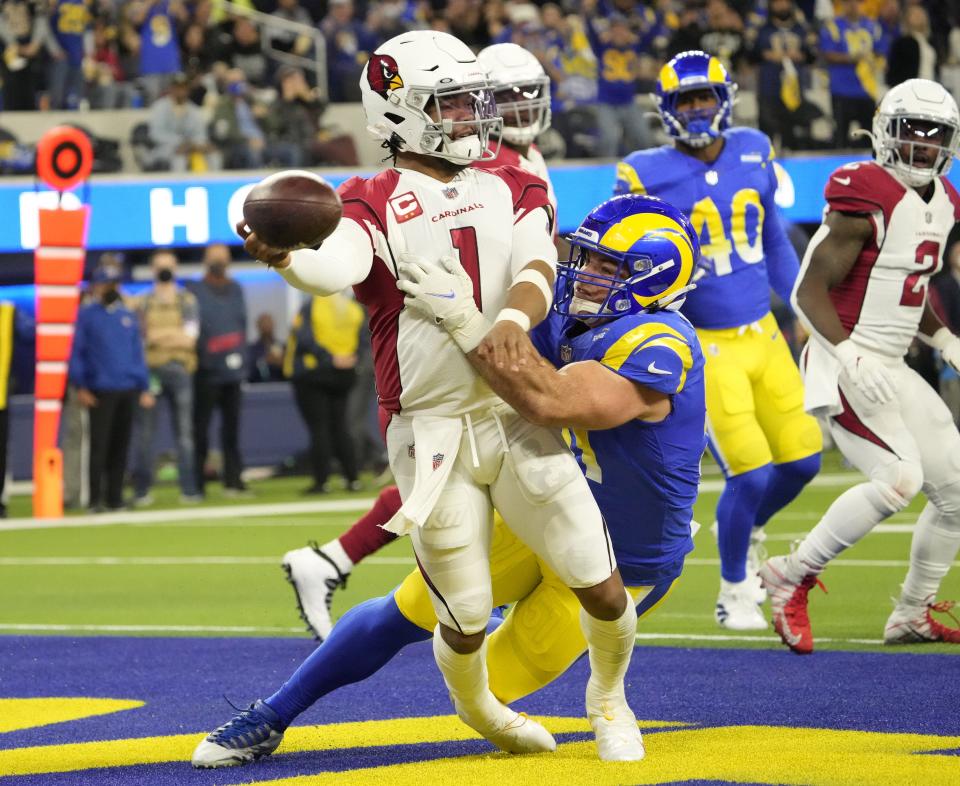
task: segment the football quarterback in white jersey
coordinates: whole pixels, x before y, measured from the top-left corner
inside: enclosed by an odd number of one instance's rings
[[[774,623],[784,642],[797,653],[812,652],[813,642],[807,611],[807,594],[828,562],[883,520],[904,509],[921,490],[928,501],[915,527],[908,575],[884,633],[884,642],[960,641],[960,631],[943,625],[929,613],[946,607],[935,602],[939,587],[960,546],[960,436],[942,399],[902,358],[915,336],[936,348],[951,367],[960,369],[960,341],[935,315],[926,297],[929,277],[939,270],[947,237],[960,217],[960,196],[945,176],[960,144],[960,118],[955,100],[939,83],[913,78],[889,90],[878,107],[872,131],[874,162],[844,165],[831,175],[825,189],[827,205],[823,222],[809,244],[793,294],[793,306],[812,334],[801,358],[807,411],[825,417],[840,451],[869,479],[841,494],[791,556],[770,558],[759,572],[770,593]]]
[[[552,239],[554,214],[544,181],[514,166],[482,171],[469,165],[496,155],[487,142],[501,127],[488,77],[469,48],[453,36],[433,31],[415,31],[395,37],[376,49],[359,80],[368,128],[392,154],[395,165],[368,179],[354,178],[340,186],[344,218],[320,249],[290,252],[269,247],[244,228],[247,252],[275,267],[292,286],[323,296],[350,286],[369,311],[376,377],[391,467],[404,503],[386,529],[410,534],[440,623],[434,635],[434,654],[459,716],[494,744],[513,753],[553,750],[556,742],[542,726],[502,705],[488,689],[483,636],[492,605],[489,551],[494,505],[517,534],[575,591],[584,609],[582,624],[590,649],[591,675],[587,689],[587,710],[602,759],[635,760],[644,756],[640,734],[624,693],[623,680],[635,637],[636,615],[615,565],[603,521],[582,474],[558,431],[531,425],[494,395],[463,354],[477,348],[500,363],[525,363],[530,345],[525,332],[543,319],[552,304],[556,257]],[[406,260],[438,270],[441,257],[454,256],[471,275],[473,300],[481,312],[447,313],[443,327],[405,306],[397,283]],[[453,295],[439,289],[432,295],[441,300]]]

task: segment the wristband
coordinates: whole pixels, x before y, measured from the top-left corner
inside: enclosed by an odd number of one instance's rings
[[[512,282],[511,287],[521,283],[528,283],[537,287],[543,295],[548,310],[553,302],[554,292],[548,281],[546,276],[539,270],[528,267],[520,272]]]
[[[531,325],[531,319],[526,313],[518,309],[510,308],[503,308],[496,317],[495,324],[501,322],[508,321],[517,324],[525,332],[529,332]]]
[[[468,354],[479,345],[490,328],[490,324],[480,312],[475,310],[463,323],[454,328],[443,323],[451,337],[463,353]]]
[[[945,347],[950,343],[954,336],[951,330],[947,327],[943,326],[936,331],[931,338],[919,333],[918,337],[929,346],[942,352]]]

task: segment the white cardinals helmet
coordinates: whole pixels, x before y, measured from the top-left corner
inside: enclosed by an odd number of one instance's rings
[[[890,89],[883,97],[874,116],[872,138],[875,157],[878,163],[889,170],[904,184],[913,187],[922,187],[937,177],[947,174],[960,144],[960,114],[955,100],[942,85],[926,79],[910,79]]]
[[[508,143],[518,145],[528,145],[550,126],[551,112],[550,81],[542,66],[535,56],[521,46],[511,43],[503,43],[487,47],[478,53],[478,61],[485,70],[493,87],[498,111],[503,118],[502,138]]]
[[[401,150],[443,158],[454,163],[466,165],[481,159],[495,158],[500,149],[487,150],[491,133],[499,137],[502,121],[497,112],[488,78],[471,50],[461,41],[449,34],[430,30],[406,32],[389,40],[376,49],[363,69],[360,81],[362,100],[370,133]]]

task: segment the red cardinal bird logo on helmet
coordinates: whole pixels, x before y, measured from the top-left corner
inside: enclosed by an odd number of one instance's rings
[[[403,81],[398,72],[397,62],[392,56],[384,54],[374,54],[370,59],[367,72],[368,82],[372,90],[385,98],[393,90],[403,87]]]

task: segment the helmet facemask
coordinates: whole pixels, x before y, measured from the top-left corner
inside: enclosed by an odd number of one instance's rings
[[[539,79],[504,85],[498,85],[495,94],[497,109],[503,120],[502,139],[510,144],[522,146],[531,144],[545,130],[550,126],[551,118],[549,79],[545,76]]]
[[[579,245],[576,238],[582,229],[568,238],[571,243],[568,264],[557,266],[557,276],[562,285],[556,308],[559,313],[581,319],[615,318],[637,311],[634,296],[634,289],[643,288],[643,282],[674,266],[676,262],[670,259],[656,265],[651,257],[643,254],[628,254],[621,260],[617,259],[618,254],[588,241],[588,245]],[[616,266],[611,275],[586,269],[591,260],[590,253],[601,256],[611,269]],[[586,298],[578,290],[580,285],[607,291],[602,301]],[[655,302],[644,310],[654,310],[662,305]]]
[[[894,115],[879,113],[875,117],[873,127],[873,141],[878,163],[892,170],[903,183],[912,187],[921,187],[927,185],[935,178],[947,174],[960,144],[960,130],[955,123],[942,117],[912,113]]]
[[[419,149],[409,151],[442,158],[454,163],[467,165],[475,161],[495,159],[499,152],[499,142],[492,150],[487,148],[492,134],[498,137],[502,126],[502,119],[498,114],[492,91],[485,82],[471,85],[460,85],[447,89],[442,88],[426,89],[411,88],[407,95],[407,105],[422,113],[425,123],[420,139]],[[469,129],[473,133],[465,134],[464,129]]]
[[[736,85],[692,84],[686,88],[669,93],[662,98],[657,97],[661,118],[668,133],[686,145],[696,148],[706,147],[719,137],[723,131],[729,126]],[[677,110],[681,96],[691,91],[709,90],[714,96],[716,103],[714,107],[699,109]]]

